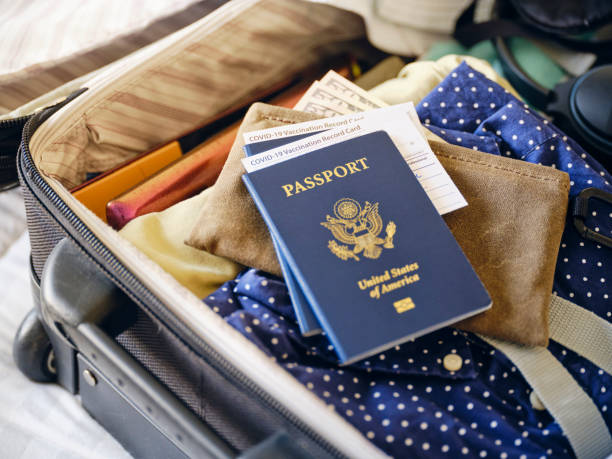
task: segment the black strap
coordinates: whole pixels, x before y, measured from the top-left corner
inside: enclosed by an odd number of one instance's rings
[[[607,203],[612,204],[612,193],[606,192],[597,188],[591,187],[589,188],[583,189],[575,199],[572,215],[574,222],[574,226],[582,237],[592,240],[599,244],[612,248],[612,238],[611,238],[593,230],[586,226],[585,222],[589,214],[589,199],[598,199]]]
[[[553,93],[547,88],[543,86],[529,76],[522,68],[513,55],[507,43],[505,38],[498,37],[492,41],[498,54],[505,75],[513,87],[530,103],[540,110],[546,111],[548,105],[553,97]]]
[[[534,38],[530,31],[517,22],[511,21],[504,19],[493,19],[488,21],[479,23],[467,23],[458,27],[454,33],[454,38],[466,47],[470,47],[484,40],[488,40],[499,37],[515,37],[517,36]]]
[[[576,51],[593,53],[602,58],[612,58],[612,40],[605,40],[591,41],[575,39],[569,36],[549,33],[529,26],[521,22],[504,19],[493,19],[489,21],[478,23],[466,23],[458,25],[453,35],[456,40],[466,47],[470,47],[479,42],[485,40],[500,37],[506,38],[511,37],[537,38],[551,40],[569,49]]]

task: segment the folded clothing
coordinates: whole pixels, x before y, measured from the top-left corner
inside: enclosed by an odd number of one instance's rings
[[[566,172],[570,179],[570,197],[574,197],[587,187],[595,187],[612,194],[612,176],[575,141],[500,86],[492,82],[466,63],[462,63],[445,77],[417,106],[417,111],[425,126],[449,143],[546,166]],[[610,249],[579,235],[570,216],[567,220],[561,241],[556,267],[553,287],[554,293],[570,301],[583,305],[605,320],[612,321],[612,292],[609,287],[612,276],[612,265],[606,261],[610,259]],[[586,224],[603,234],[612,235],[612,208],[596,200]],[[528,249],[514,249],[515,256],[524,256],[526,264],[530,261],[531,253]],[[517,231],[512,226],[507,231]]]
[[[131,221],[119,233],[175,278],[195,295],[201,298],[216,290],[221,284],[235,277],[243,267],[228,259],[185,245],[183,241],[194,223],[197,212],[204,204],[211,194],[210,189],[206,189],[198,195],[174,205],[161,212],[144,215]]]
[[[204,300],[212,309],[349,422],[386,453],[394,457],[492,457],[546,456],[562,458],[571,454],[571,448],[560,427],[549,413],[531,402],[532,389],[506,356],[472,334],[445,328],[403,344],[371,358],[346,367],[339,367],[332,347],[324,336],[302,337],[296,324],[287,290],[280,278],[250,268]],[[551,341],[549,348],[596,404],[608,425],[612,425],[611,395],[612,377],[576,354]]]
[[[435,61],[418,61],[405,65],[399,72],[396,77],[383,82],[371,89],[369,92],[389,104],[397,104],[411,101],[416,104],[421,100],[462,62],[466,62],[469,66],[478,71],[491,81],[495,82],[515,96],[520,97],[509,83],[495,71],[491,65],[484,60],[469,56],[459,55],[447,55]]]

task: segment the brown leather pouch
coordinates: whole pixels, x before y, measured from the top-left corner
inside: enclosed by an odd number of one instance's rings
[[[557,255],[566,215],[570,179],[566,173],[551,168],[487,154],[441,142],[430,142],[433,150],[468,202],[468,206],[444,216],[446,222],[493,299],[492,309],[454,325],[459,328],[527,345],[546,345],[548,341],[548,309]],[[280,269],[267,228],[241,180],[244,170],[240,160],[244,155],[242,148],[244,144],[242,133],[272,127],[315,119],[315,115],[258,103],[248,111],[226,163],[186,243],[194,247],[279,275]]]

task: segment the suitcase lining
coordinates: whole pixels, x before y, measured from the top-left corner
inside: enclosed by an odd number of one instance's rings
[[[176,138],[230,107],[248,99],[265,87],[270,87],[325,56],[327,51],[336,43],[363,36],[363,24],[354,15],[321,5],[310,3],[263,0],[215,28],[211,18],[216,12],[202,19],[201,29],[213,28],[207,33],[198,33],[190,39],[182,39],[170,44],[152,59],[145,52],[139,65],[132,63],[126,73],[122,67],[114,69],[117,77],[100,76],[85,84],[89,90],[82,107],[75,103],[70,115],[64,116],[60,124],[52,120],[40,129],[33,138],[32,152],[35,163],[43,173],[58,180],[69,189],[85,181],[87,173],[99,173],[171,139]],[[45,139],[45,131],[52,131],[52,138]],[[180,30],[178,38],[187,33]]]

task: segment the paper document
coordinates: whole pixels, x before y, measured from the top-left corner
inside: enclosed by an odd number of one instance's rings
[[[437,158],[413,121],[416,114],[413,103],[406,103],[348,115],[251,132],[244,134],[245,142],[250,143],[308,133],[316,133],[308,137],[242,160],[245,169],[249,173],[355,137],[376,131],[383,130],[387,132],[415,175],[437,210],[441,215],[468,205],[465,200]]]

